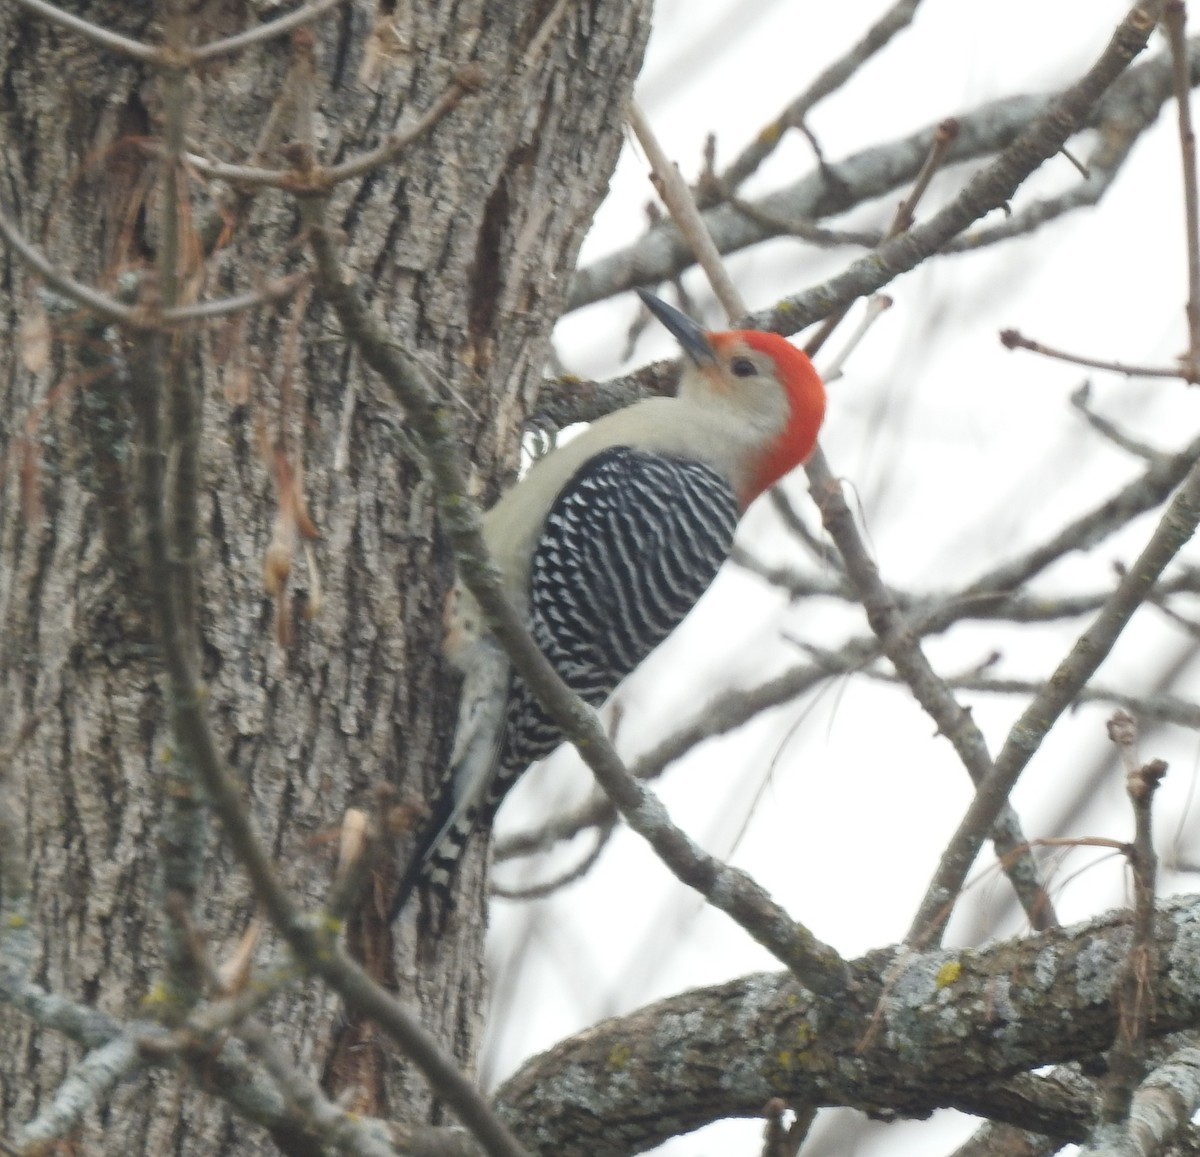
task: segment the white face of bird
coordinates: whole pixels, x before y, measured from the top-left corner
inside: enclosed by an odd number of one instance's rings
[[[785,429],[791,418],[791,404],[779,369],[771,355],[753,348],[736,333],[706,334],[710,355],[702,361],[690,360],[681,377],[679,395],[705,407],[728,412],[732,419],[766,437],[776,436]]]
[[[728,476],[738,478],[738,495],[747,503],[811,454],[825,413],[825,388],[806,354],[778,334],[751,330],[708,332],[679,311],[649,293],[638,291],[644,303],[677,339],[687,357],[678,396],[708,416],[710,452],[714,441],[723,443]]]
[[[791,405],[780,368],[770,353],[754,348],[742,332],[709,333],[680,311],[652,294],[639,290],[639,295],[648,308],[678,341],[686,357],[677,395],[691,403],[719,413],[727,412],[730,420],[738,423],[740,433],[772,437],[783,431],[791,418]]]

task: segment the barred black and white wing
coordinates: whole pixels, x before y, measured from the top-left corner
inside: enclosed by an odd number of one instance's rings
[[[674,630],[709,586],[730,551],[740,509],[731,487],[717,471],[701,463],[616,445],[587,461],[558,495],[546,519],[532,558],[529,594],[530,625],[533,636],[565,683],[590,705],[599,706],[640,662]],[[495,736],[495,758],[482,776],[464,776],[462,767],[452,770],[393,906],[396,912],[422,876],[434,887],[446,891],[467,840],[477,826],[489,823],[506,793],[528,766],[555,750],[563,736],[518,676],[511,676],[502,735]]]

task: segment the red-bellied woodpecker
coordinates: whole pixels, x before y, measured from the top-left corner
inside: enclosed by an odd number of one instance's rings
[[[584,433],[544,457],[485,517],[485,538],[513,599],[543,652],[569,687],[594,707],[601,704],[624,678],[677,626],[711,583],[730,550],[738,518],[754,499],[812,452],[825,409],[824,387],[807,356],[778,335],[757,331],[705,332],[688,317],[651,294],[639,291],[646,305],[675,336],[687,357],[676,397],[647,399],[601,418]],[[478,825],[489,823],[506,792],[529,765],[552,752],[563,737],[483,628],[475,602],[461,589],[456,594],[448,645],[465,678],[452,765],[393,901],[393,918],[421,879],[446,892],[467,840]]]

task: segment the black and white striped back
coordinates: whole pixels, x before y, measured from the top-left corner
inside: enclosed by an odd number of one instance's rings
[[[627,447],[613,447],[588,460],[562,490],[548,514],[532,559],[529,594],[530,626],[533,637],[567,685],[590,705],[599,706],[648,654],[672,632],[708,588],[731,549],[739,513],[735,492],[717,471],[699,462],[654,454]],[[508,790],[530,765],[554,751],[563,737],[518,676],[513,676],[507,705],[505,731],[488,788],[478,807],[461,816],[438,843],[424,852],[422,874],[435,888],[446,891],[471,831],[491,820]],[[450,814],[450,800],[439,800],[433,809],[434,818]]]
[[[730,551],[738,518],[738,504],[730,486],[715,470],[698,462],[650,454],[628,447],[615,447],[589,460],[564,489],[549,513],[533,557],[530,584],[530,627],[534,638],[565,683],[590,705],[599,706],[654,648],[672,632],[708,588]],[[489,822],[505,793],[530,764],[553,752],[563,737],[519,678],[514,676],[508,707],[506,733],[481,822]]]

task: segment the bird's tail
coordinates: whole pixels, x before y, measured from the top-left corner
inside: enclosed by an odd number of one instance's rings
[[[464,678],[455,742],[448,772],[441,782],[427,820],[418,835],[390,908],[389,920],[394,920],[419,886],[440,894],[444,905],[448,901],[457,868],[468,841],[477,826],[498,762],[504,733],[511,678],[509,659],[492,639],[485,637],[474,642],[460,657]]]

